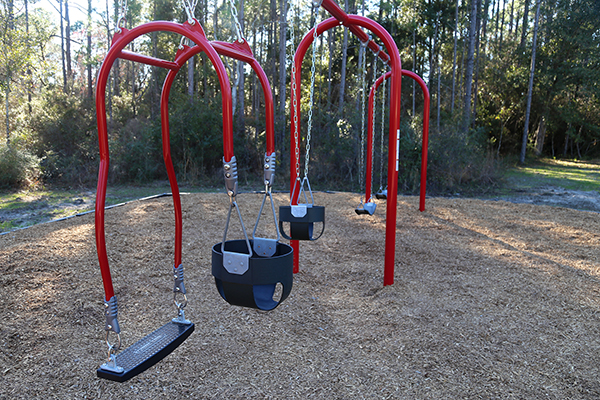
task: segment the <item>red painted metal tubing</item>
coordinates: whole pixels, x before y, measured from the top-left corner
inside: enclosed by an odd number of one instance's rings
[[[424,99],[423,122],[422,145],[421,171],[420,194],[420,202],[419,209],[421,212],[425,210],[426,186],[427,167],[428,145],[429,118],[430,114],[430,96],[429,91],[423,79],[412,71],[402,70],[402,74],[411,78],[417,82],[421,88],[423,93]]]
[[[317,26],[317,35],[336,25],[335,19],[347,26],[354,34],[362,34],[368,37],[360,27],[368,29],[383,42],[385,49],[390,57],[389,64],[391,68],[390,119],[389,130],[388,173],[388,190],[386,216],[385,258],[383,286],[393,285],[395,256],[395,239],[397,207],[398,145],[399,122],[401,105],[401,84],[402,72],[398,48],[390,34],[378,23],[365,17],[345,14],[332,0],[323,0],[322,6],[330,12],[334,18],[326,20]],[[303,39],[297,49],[294,60],[297,86],[296,95],[297,103],[300,104],[300,96],[299,85],[301,73],[301,63],[309,46],[313,40],[312,29]],[[292,204],[296,201],[298,194],[293,192],[296,171],[295,167],[297,160],[295,152],[291,151],[291,182],[290,193]],[[294,249],[294,271],[297,272],[299,250],[291,242]],[[294,126],[292,126],[291,149],[295,149],[296,143],[294,136]],[[350,29],[353,25],[359,29]],[[292,114],[292,125],[295,118]],[[298,114],[297,118],[298,122],[300,118]]]
[[[168,102],[171,88],[179,69],[169,71],[164,83],[161,96],[161,122],[163,153],[163,157],[172,191],[175,211],[175,222],[176,226],[175,235],[175,266],[181,265],[182,231],[182,216],[180,196],[171,155],[169,121]],[[223,55],[249,63],[259,78],[263,89],[266,106],[266,131],[267,151],[269,155],[274,151],[274,106],[271,88],[264,70],[251,54],[232,51],[228,46],[224,46],[222,42],[211,42],[211,44],[218,54]],[[176,64],[181,67],[194,55],[202,52],[202,48],[198,46],[183,46],[176,54]]]
[[[391,76],[391,72],[387,72],[378,78],[371,88],[369,93],[368,106],[368,116],[367,139],[367,158],[366,163],[365,198],[365,202],[367,202],[371,199],[372,189],[372,159],[373,157],[372,146],[374,139],[374,102],[376,91],[383,81]]]
[[[168,69],[172,70],[174,69],[178,70],[181,66],[174,62],[164,60],[128,51],[122,50],[119,55],[118,58],[124,59],[149,65]]]
[[[182,24],[165,21],[156,21],[141,25],[130,30],[122,29],[120,33],[114,35],[112,44],[103,62],[98,75],[96,87],[96,110],[98,129],[100,161],[95,212],[95,223],[96,243],[99,261],[105,292],[105,296],[107,300],[114,296],[114,292],[107,255],[104,224],[104,211],[109,165],[109,154],[105,99],[107,82],[111,67],[120,55],[125,46],[138,37],[151,32],[164,31],[177,33],[186,37],[202,47],[214,66],[221,86],[223,109],[224,154],[227,162],[233,155],[233,143],[231,89],[226,71],[218,55],[205,37],[202,29],[197,21],[193,24],[186,23]]]

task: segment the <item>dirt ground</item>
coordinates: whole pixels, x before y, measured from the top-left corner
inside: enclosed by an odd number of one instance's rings
[[[383,288],[385,204],[380,202],[375,216],[359,216],[353,211],[359,201],[358,194],[316,194],[316,203],[326,206],[326,234],[316,242],[300,244],[300,270],[289,298],[278,308],[270,313],[230,306],[218,296],[210,270],[211,246],[221,241],[228,202],[226,194],[194,194],[184,196],[184,266],[189,302],[185,315],[197,325],[193,335],[159,364],[123,384],[97,379],[96,370],[105,357],[102,284],[95,250],[92,214],[41,225],[0,236],[0,399],[147,399],[164,398],[221,399],[458,399],[596,399],[600,397],[600,214],[557,207],[462,199],[428,199],[427,211],[419,213],[417,197],[399,197],[398,209],[395,284]],[[171,197],[129,203],[107,211],[107,240],[125,348],[175,316],[172,300],[173,214]],[[247,225],[251,227],[262,198],[256,194],[241,194],[238,199]],[[239,225],[235,222],[227,239],[239,237]],[[276,196],[279,204],[285,204],[284,194]]]

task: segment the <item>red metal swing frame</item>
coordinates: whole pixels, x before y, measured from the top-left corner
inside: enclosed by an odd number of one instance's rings
[[[422,90],[424,99],[422,139],[421,168],[420,192],[419,211],[425,211],[426,187],[427,164],[430,103],[430,96],[428,88],[422,78],[413,72],[402,69],[402,75],[409,77],[418,83]],[[374,103],[376,91],[383,82],[391,76],[391,72],[387,72],[378,78],[371,88],[369,93],[368,108],[367,150],[366,168],[365,203],[371,199],[372,189],[372,172],[373,152],[371,151],[374,138]]]
[[[308,49],[315,39],[314,29],[317,36],[334,27],[341,25],[346,27],[384,62],[390,66],[389,78],[391,82],[390,87],[390,105],[388,145],[388,189],[386,215],[384,269],[383,286],[394,284],[394,276],[396,235],[398,175],[399,130],[401,103],[401,80],[403,73],[398,49],[391,35],[378,23],[366,17],[346,13],[332,0],[323,0],[321,6],[330,13],[332,17],[320,23],[306,34],[298,46],[294,57],[295,77],[296,83],[301,81],[302,62]],[[290,200],[292,205],[298,205],[299,188],[295,190],[296,166],[299,161],[299,157],[294,151],[290,151]],[[300,109],[296,110],[292,106],[291,113],[291,133],[290,148],[293,149],[300,146],[294,135],[295,128],[300,132]],[[294,251],[294,273],[299,272],[299,241],[291,239],[290,244]],[[370,30],[383,44],[385,49],[381,48],[368,34],[364,32],[363,28]],[[301,96],[300,85],[296,85],[296,93],[291,93],[291,99],[295,95],[299,104]],[[298,127],[294,126],[294,120],[298,121]]]
[[[234,155],[233,146],[233,124],[231,88],[227,72],[220,58],[219,54],[249,63],[257,75],[263,88],[266,106],[266,147],[269,154],[274,153],[274,107],[271,89],[266,74],[254,57],[247,43],[209,42],[201,26],[196,19],[192,23],[186,21],[182,24],[166,21],[155,21],[144,24],[130,30],[123,28],[114,35],[112,43],[98,74],[96,93],[96,109],[98,128],[100,160],[95,212],[95,222],[96,244],[106,300],[114,296],[114,291],[107,254],[104,223],[105,202],[110,158],[109,153],[106,111],[106,87],[110,71],[115,61],[119,58],[168,69],[161,96],[161,127],[163,143],[163,156],[172,191],[175,211],[175,234],[174,267],[182,264],[182,214],[180,196],[170,152],[168,102],[171,87],[177,73],[189,58],[203,51],[212,63],[219,79],[222,98],[223,120],[223,143],[224,161],[229,163]],[[182,46],[177,52],[173,62],[123,50],[126,46],[141,35],[159,31],[181,34],[197,46]]]

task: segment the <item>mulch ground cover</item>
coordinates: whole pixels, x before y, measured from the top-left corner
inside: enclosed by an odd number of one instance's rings
[[[418,197],[399,197],[398,209],[395,284],[383,287],[385,204],[381,201],[374,216],[356,215],[359,195],[347,193],[315,193],[317,203],[326,207],[327,230],[320,240],[300,245],[300,266],[290,297],[274,311],[264,312],[231,306],[220,298],[210,271],[212,246],[222,240],[228,203],[226,194],[184,194],[184,268],[189,301],[185,314],[197,326],[191,337],[160,363],[123,384],[96,378],[96,370],[106,357],[103,310],[103,290],[95,247],[93,214],[40,225],[0,236],[0,399],[146,399],[167,398],[218,399],[459,399],[600,399],[600,214],[563,208],[478,200],[428,198],[426,212],[418,212]],[[174,230],[172,200],[166,197],[129,203],[106,211],[107,242],[124,344],[124,348],[174,318],[172,270]],[[263,196],[243,193],[237,197],[247,226],[252,227]],[[233,219],[228,238],[241,238],[239,223]],[[267,215],[261,221],[261,230],[274,230]],[[278,204],[286,204],[286,195],[277,194]]]

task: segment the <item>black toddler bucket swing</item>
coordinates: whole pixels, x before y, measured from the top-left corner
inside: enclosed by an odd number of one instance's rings
[[[288,245],[279,242],[280,237],[277,231],[277,239],[260,238],[256,237],[256,231],[267,197],[270,201],[274,219],[276,222],[275,208],[271,193],[271,182],[275,165],[275,153],[265,155],[265,180],[266,190],[253,233],[253,239],[249,240],[235,197],[237,189],[237,168],[234,156],[229,163],[224,162],[226,188],[230,197],[230,203],[223,241],[214,245],[212,249],[212,273],[215,279],[215,283],[221,297],[231,305],[253,308],[265,311],[269,311],[275,308],[288,297],[292,289],[293,277],[293,249]],[[233,208],[237,211],[244,235],[244,239],[227,241],[226,237]],[[281,285],[281,292],[276,300],[275,297],[278,284]]]
[[[279,206],[279,230],[284,238],[288,240],[305,240],[314,241],[320,238],[324,232],[325,228],[325,206],[314,206],[314,200],[308,179],[305,175],[300,185],[299,200],[303,195],[305,203],[301,204],[292,205],[290,200],[290,206]],[[317,236],[314,235],[314,223],[322,223],[321,229]],[[311,201],[309,204],[304,187],[305,182],[310,195]],[[289,234],[285,232],[284,224],[289,222]],[[299,178],[295,181],[293,193],[294,194]]]

